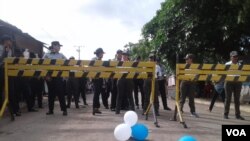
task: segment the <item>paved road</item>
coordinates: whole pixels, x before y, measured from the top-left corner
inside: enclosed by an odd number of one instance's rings
[[[84,108],[76,109],[72,106],[72,108],[68,110],[69,116],[62,116],[62,112],[59,111],[59,105],[57,102],[54,116],[49,116],[45,115],[47,108],[46,104],[44,109],[39,110],[39,112],[31,113],[26,112],[26,108],[22,109],[22,117],[16,117],[16,121],[12,122],[6,117],[0,120],[0,140],[3,141],[103,141],[115,141],[113,133],[115,127],[123,122],[124,110],[119,116],[109,110],[101,108],[103,114],[96,116],[91,116],[92,106],[88,106]],[[197,112],[200,116],[200,118],[195,118],[190,116],[188,103],[185,104],[183,117],[188,127],[186,130],[179,122],[169,121],[173,114],[173,111],[168,111],[160,110],[160,115],[158,118],[160,128],[156,128],[153,123],[153,118],[150,114],[147,122],[141,114],[141,109],[137,109],[136,111],[139,117],[138,122],[146,125],[149,129],[148,141],[177,141],[181,136],[188,134],[194,136],[199,141],[221,141],[221,124],[250,124],[250,113],[243,111],[242,114],[246,119],[245,121],[236,120],[234,117],[234,109],[231,110],[228,120],[223,119],[223,107],[217,105],[222,105],[217,103],[212,113],[211,113],[206,110],[208,107],[205,102],[199,100],[196,104]],[[168,98],[169,105],[172,109],[174,106],[174,101],[169,99]],[[92,94],[88,95],[89,105],[92,105],[91,98],[92,100]]]

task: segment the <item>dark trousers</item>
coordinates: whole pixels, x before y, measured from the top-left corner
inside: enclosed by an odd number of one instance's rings
[[[168,106],[167,105],[167,99],[166,95],[165,82],[166,82],[165,79],[161,79],[163,80],[158,80],[159,90],[159,92],[161,96],[162,102],[164,108],[165,110]]]
[[[17,79],[16,77],[9,77],[9,106],[12,112],[15,114],[20,112],[19,101],[20,97],[19,93],[16,92],[17,90],[15,86],[15,81],[16,83]]]
[[[124,96],[126,95],[129,103],[129,109],[131,110],[135,110],[134,105],[134,101],[132,93],[133,93],[133,80],[131,79],[119,79],[117,82],[118,93],[117,97],[116,106],[116,112],[118,112],[119,113],[121,109],[122,104]]]
[[[235,114],[236,116],[240,116],[240,96],[242,84],[241,82],[225,82],[224,84],[225,92],[225,96],[224,111],[224,115],[228,115],[229,114],[230,106],[232,96],[232,92],[234,94],[234,98],[235,110]]]
[[[117,79],[112,79],[111,81],[112,85],[111,90],[111,109],[115,109],[116,107],[117,93]]]
[[[110,92],[112,95],[112,83],[110,79],[106,80],[108,79],[104,80],[106,81],[105,85],[106,83],[106,89],[105,87],[106,93],[105,94],[105,98],[107,102],[107,106],[108,104],[108,99],[110,96]],[[106,107],[105,105],[106,109],[108,106]]]
[[[138,106],[139,106],[139,101],[138,94],[139,94],[138,90],[140,90],[141,96],[141,105],[143,108],[144,104],[144,97],[145,93],[144,95],[143,84],[143,80],[141,79],[134,79],[134,91],[135,105]]]
[[[100,108],[100,103],[99,98],[101,93],[102,97],[103,105],[106,107],[108,107],[108,97],[107,97],[105,88],[103,83],[104,83],[102,78],[98,78],[100,79],[93,79],[94,91],[93,104],[93,108]]]
[[[23,99],[21,100],[25,100],[25,101],[27,105],[28,111],[32,110],[34,105],[33,106],[34,101],[33,96],[34,98],[34,95],[31,90],[30,82],[30,78],[24,77],[18,77],[14,78],[15,80],[14,85],[15,89],[14,93],[18,100],[18,104],[22,97]]]
[[[143,86],[145,94],[144,104],[143,111],[146,111],[148,106],[149,106],[150,102],[150,98],[152,93],[151,94],[151,90],[152,80],[150,79],[146,79],[144,82],[144,86]],[[155,89],[154,102],[153,102],[156,113],[158,113],[159,109],[159,105],[158,92],[158,83],[156,80],[155,85]]]
[[[184,103],[185,104],[186,97],[189,97],[189,103],[190,111],[191,113],[195,112],[195,105],[194,101],[195,93],[195,83],[190,81],[182,81],[180,85],[180,94],[181,92],[180,99],[180,108],[183,112]]]
[[[70,107],[72,98],[72,94],[74,96],[75,106],[78,107],[79,107],[79,93],[80,95],[79,90],[79,79],[70,77],[69,79],[68,77],[67,86],[67,95],[68,93],[67,98],[67,106]]]
[[[42,103],[43,99],[44,84],[44,80],[41,78],[35,78],[35,77],[31,79],[30,82],[31,89],[32,93],[31,102],[32,100],[32,107],[34,107],[35,103],[35,99],[37,98],[38,107],[41,107],[39,108],[43,107],[43,101]]]
[[[87,78],[79,78],[79,92],[83,100],[84,104],[87,104],[86,99],[86,90]]]
[[[225,100],[225,93],[224,89],[221,93],[217,92],[214,88],[213,93],[214,93],[212,98],[211,101],[209,108],[210,111],[212,111],[214,104],[218,96],[221,96],[222,101],[224,102]]]
[[[56,95],[57,96],[59,100],[61,111],[66,111],[66,106],[64,94],[64,87],[63,89],[64,83],[62,78],[53,78],[49,81],[47,81],[48,87],[49,92],[48,93],[49,111],[52,112],[53,112],[54,108],[54,103]]]

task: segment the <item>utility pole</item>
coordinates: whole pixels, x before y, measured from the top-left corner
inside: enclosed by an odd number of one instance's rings
[[[78,49],[75,50],[78,52],[78,60],[81,60],[80,54],[81,52],[81,48],[85,47],[83,46],[74,46]]]

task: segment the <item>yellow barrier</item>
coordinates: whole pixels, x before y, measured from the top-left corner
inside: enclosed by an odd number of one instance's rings
[[[176,104],[174,116],[174,117],[171,119],[176,120],[177,111],[180,119],[180,122],[183,124],[184,128],[188,128],[184,121],[180,110],[179,101],[180,94],[179,88],[180,82],[181,80],[196,81],[242,81],[240,82],[250,81],[250,65],[234,65],[214,64],[190,64],[192,65],[186,64],[177,64],[176,67]]]
[[[4,103],[0,112],[0,117],[2,117],[5,109],[8,103],[8,76],[29,77],[44,77],[48,76],[53,77],[76,77],[99,78],[115,78],[120,79],[118,78],[133,79],[142,79],[151,78],[152,80],[151,101],[145,114],[147,114],[154,100],[155,78],[155,62],[128,62],[114,61],[82,60],[73,60],[51,59],[35,59],[13,58],[7,58],[4,60],[5,66],[5,98]],[[157,126],[157,120],[155,117],[155,123]],[[154,109],[153,114],[155,115]]]

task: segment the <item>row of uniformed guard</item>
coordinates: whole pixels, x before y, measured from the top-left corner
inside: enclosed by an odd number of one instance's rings
[[[222,100],[224,103],[224,119],[229,119],[230,104],[231,102],[232,95],[234,96],[235,110],[235,118],[241,120],[245,120],[245,118],[241,116],[240,107],[240,95],[242,86],[242,82],[236,81],[220,81],[215,83],[214,87],[215,91],[215,95],[211,101],[211,103],[208,109],[211,112],[213,108],[214,103],[218,95],[222,96]],[[196,82],[194,81],[182,80],[180,84],[180,108],[181,112],[183,112],[183,108],[185,103],[186,97],[189,97],[189,104],[191,115],[198,118],[199,116],[196,112],[195,104],[194,100],[195,96],[195,88]],[[230,61],[225,64],[225,65],[229,65],[233,64],[237,65],[241,65],[238,59],[238,52],[236,51],[231,51],[230,54]],[[192,54],[187,54],[185,58],[184,59],[186,60],[186,64],[190,65],[193,64],[194,59],[194,55]],[[223,90],[225,94],[224,96],[223,94]]]
[[[101,114],[100,107],[99,97],[101,93],[103,105],[106,109],[110,109],[118,114],[119,114],[121,109],[130,110],[135,110],[135,104],[139,108],[138,88],[140,89],[141,97],[141,105],[144,111],[145,111],[149,103],[150,94],[151,90],[151,80],[149,79],[145,80],[139,79],[134,80],[130,79],[103,79],[101,78],[97,79],[92,79],[94,91],[93,102],[93,116],[97,113]],[[87,105],[85,91],[87,80],[86,78],[68,78],[67,83],[68,97],[67,102],[67,106],[65,99],[65,84],[63,78],[56,78],[46,77],[45,80],[48,86],[48,95],[49,111],[45,114],[49,115],[54,114],[54,103],[56,95],[59,99],[61,111],[63,111],[63,115],[67,115],[67,107],[69,108],[71,104],[71,100],[72,94],[74,97],[76,108],[79,108],[79,97],[81,93],[85,105]],[[20,114],[19,106],[17,96],[17,92],[22,92],[27,103],[28,111],[38,111],[34,109],[35,97],[37,96],[39,109],[43,107],[42,102],[42,95],[44,91],[43,87],[44,79],[40,78],[33,78],[30,80],[26,78],[14,77],[10,77],[10,99],[10,106],[13,111],[13,114],[19,116]],[[7,37],[1,39],[1,49],[4,49],[1,52],[1,80],[3,83],[3,57],[13,57],[11,48],[12,44],[11,38]],[[61,45],[58,41],[52,41],[50,48],[50,52],[45,54],[42,58],[57,59],[67,59],[62,53],[59,53]],[[158,79],[156,86],[158,93],[158,82],[159,84],[160,92],[162,97],[163,105],[165,110],[172,110],[167,106],[167,102],[165,90],[165,83],[164,79]],[[115,60],[120,61],[129,61],[129,53],[118,50],[116,56]],[[97,56],[92,60],[102,60],[104,52],[102,48],[99,48],[93,53]],[[155,103],[155,109],[158,116],[159,114],[158,110],[159,106],[157,93],[156,92]],[[158,76],[162,75],[159,64],[156,68]],[[111,93],[111,102],[110,107],[108,103],[109,93]],[[154,61],[155,57],[151,55],[150,57],[150,61]],[[3,92],[3,87],[1,87],[1,92]],[[140,60],[139,56],[137,61],[141,61]],[[134,98],[133,95],[133,89],[134,91]],[[2,102],[1,98],[0,102]]]
[[[138,88],[140,89],[141,95],[141,102],[144,113],[145,112],[149,104],[151,91],[151,80],[149,79],[144,80],[142,79],[134,79],[136,80],[122,78],[118,79],[109,79],[108,81],[110,85],[111,89],[110,89],[112,94],[111,99],[111,107],[110,107],[113,112],[114,110],[116,114],[120,114],[120,110],[122,109],[122,104],[124,108],[130,110],[135,110],[135,105],[139,108]],[[93,110],[93,115],[97,114],[95,113],[101,114],[101,111],[99,110],[100,106],[99,100],[99,96],[101,93],[103,98],[104,96],[103,102],[104,106],[108,109],[108,101],[107,99],[109,95],[105,94],[105,91],[103,85],[105,84],[106,80],[102,78],[98,78],[100,79],[94,79],[93,81],[94,87]],[[155,95],[154,107],[155,107],[156,114],[159,115],[159,110],[158,91],[161,93],[163,105],[165,110],[171,110],[167,105],[167,101],[165,89],[165,80],[163,79],[157,79]],[[118,50],[115,59],[117,61],[130,61],[129,58],[129,52],[127,51],[124,52],[120,50]],[[96,56],[93,60],[102,60],[102,58],[104,54],[103,48],[99,48],[93,53],[97,55]],[[156,74],[158,74],[156,78],[162,78],[162,71],[159,65],[160,64],[157,64],[156,69]],[[150,61],[155,61],[155,56],[151,54],[149,57]],[[140,57],[138,57],[136,61],[140,61]],[[134,91],[134,98],[133,95],[133,89]],[[160,87],[158,87],[158,82],[159,84]],[[134,100],[135,97],[135,102]]]

